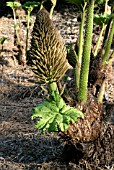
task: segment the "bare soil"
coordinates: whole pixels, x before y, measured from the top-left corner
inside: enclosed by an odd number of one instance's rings
[[[74,150],[67,152],[72,159],[65,160],[62,154],[65,146],[64,142],[57,133],[49,133],[47,132],[45,136],[41,135],[40,131],[34,129],[35,122],[31,121],[32,108],[42,101],[48,94],[40,86],[36,77],[29,66],[25,65],[26,66],[19,65],[18,61],[16,57],[17,53],[14,53],[13,36],[14,31],[13,28],[13,20],[10,15],[6,17],[2,16],[0,19],[0,37],[8,37],[4,44],[4,50],[0,54],[0,170],[46,170],[102,170],[113,170],[114,166],[114,159],[113,155],[114,141],[113,137],[114,123],[114,64],[113,67],[113,73],[110,81],[107,86],[106,93],[108,95],[108,99],[104,106],[106,114],[103,128],[99,137],[98,140],[94,141],[90,146],[89,152],[92,153],[87,158],[86,156],[79,159],[79,162],[73,161],[74,157],[75,157]],[[77,36],[77,27],[75,13],[76,10],[74,8],[69,10],[65,7],[62,13],[55,11],[54,14],[53,19],[56,25],[64,38],[66,43],[70,42],[75,43]],[[21,30],[23,44],[25,45],[25,26],[21,23]],[[33,21],[34,23],[35,16],[32,16]],[[33,24],[32,22],[31,29],[32,31]],[[69,74],[69,77],[72,78],[72,75]],[[73,20],[73,25],[71,24]]]

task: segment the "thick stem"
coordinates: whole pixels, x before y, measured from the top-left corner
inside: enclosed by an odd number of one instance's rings
[[[94,7],[94,0],[91,0],[88,5],[87,14],[88,14],[87,19],[85,34],[84,47],[82,59],[81,71],[80,78],[79,87],[78,100],[84,103],[86,102],[87,98],[87,93],[88,79],[89,71],[90,57],[91,49],[92,39],[93,23]]]

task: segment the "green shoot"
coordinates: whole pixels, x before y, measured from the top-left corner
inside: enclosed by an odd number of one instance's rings
[[[15,43],[15,35],[17,37],[18,45],[22,46],[21,45],[20,38],[18,32],[18,26],[16,18],[16,8],[21,6],[22,5],[18,2],[12,2],[10,1],[5,4],[10,7],[13,11],[14,21],[14,45]]]
[[[29,31],[30,21],[30,17],[31,13],[35,6],[36,7],[41,3],[33,1],[34,2],[32,2],[29,1],[25,3],[22,7],[26,9],[27,11],[27,24],[26,37],[26,47],[25,52],[27,57],[28,43],[28,39]]]

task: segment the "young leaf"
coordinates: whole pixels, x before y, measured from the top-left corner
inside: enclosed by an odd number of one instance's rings
[[[33,8],[38,6],[40,3],[38,2],[32,1],[34,2],[32,2],[29,1],[25,3],[22,7],[26,9],[30,10],[31,13],[33,9]]]
[[[63,99],[59,96],[58,92],[54,91],[53,90],[50,96],[50,100],[56,103],[56,104],[59,109],[62,109],[64,107],[65,103]]]
[[[70,123],[74,123],[76,122],[78,118],[84,118],[84,116],[82,112],[72,107],[66,105],[63,100],[56,91],[53,91],[49,99],[36,106],[33,110],[32,120],[33,118],[34,120],[37,116],[39,119],[34,127],[43,131],[41,132],[44,133],[46,129],[50,132],[61,131],[66,131],[69,126]]]
[[[111,16],[112,15],[106,14],[97,14],[95,15],[94,16],[94,23],[96,23],[98,25],[102,26],[103,24],[107,24]]]
[[[13,9],[17,7],[21,6],[21,3],[17,2],[12,2],[10,1],[5,4]]]

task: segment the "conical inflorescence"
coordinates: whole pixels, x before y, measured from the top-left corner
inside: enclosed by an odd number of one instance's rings
[[[33,72],[36,74],[42,83],[48,83],[54,81],[58,81],[64,74],[68,68],[68,65],[66,57],[66,48],[63,40],[61,36],[56,28],[53,23],[49,16],[48,12],[43,8],[37,13],[36,20],[34,24],[32,35],[30,52],[29,53],[29,61],[32,67]]]

